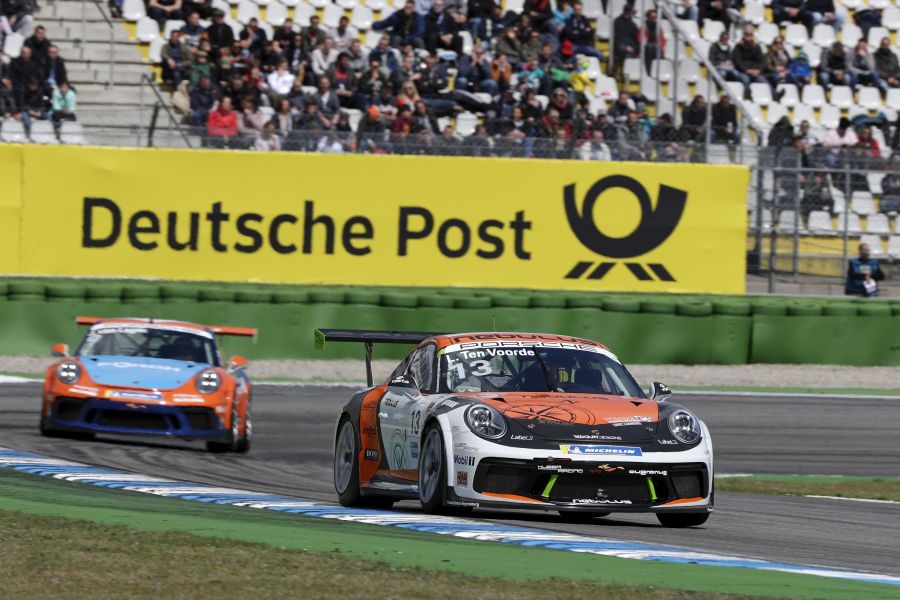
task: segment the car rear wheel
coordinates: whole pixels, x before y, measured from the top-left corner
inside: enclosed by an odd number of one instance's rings
[[[561,520],[568,523],[587,523],[592,521],[593,519],[608,516],[611,512],[603,511],[561,511],[559,512]]]
[[[358,458],[358,451],[356,441],[356,434],[350,417],[344,416],[339,426],[335,444],[334,457],[334,485],[341,505],[350,507],[359,505],[361,500],[359,485]]]
[[[657,513],[657,517],[662,526],[673,528],[680,528],[698,526],[703,524],[708,520],[710,512],[704,513]]]
[[[439,427],[432,422],[427,428],[423,439],[418,468],[418,483],[420,502],[424,511],[430,513],[437,513],[446,511],[447,467],[445,457],[443,437]]]

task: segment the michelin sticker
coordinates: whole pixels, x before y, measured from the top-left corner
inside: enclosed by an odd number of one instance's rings
[[[617,446],[595,445],[560,445],[560,451],[565,454],[594,455],[609,455],[632,456],[642,456],[642,452],[639,447]]]

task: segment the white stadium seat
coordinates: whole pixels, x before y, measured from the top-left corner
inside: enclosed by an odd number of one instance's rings
[[[157,21],[145,16],[140,18],[137,22],[136,29],[136,37],[139,42],[144,43],[149,43],[160,36],[159,26]]]
[[[887,215],[880,213],[870,215],[867,219],[866,232],[871,234],[884,235],[891,235],[891,230]]]
[[[60,127],[60,140],[63,144],[76,145],[83,145],[87,143],[82,126],[79,122],[73,121],[63,121]]]
[[[24,125],[21,121],[9,118],[4,120],[0,124],[0,141],[11,143],[27,143],[29,140],[25,130]]]
[[[824,89],[819,85],[810,84],[803,87],[801,101],[806,104],[815,108],[820,108],[826,104]]]
[[[858,215],[873,215],[877,212],[873,198],[869,192],[855,191],[852,194],[850,207],[853,212]]]
[[[831,215],[826,211],[817,210],[810,212],[808,220],[808,228],[810,232],[819,235],[830,235],[835,233],[832,225]]]
[[[30,135],[32,142],[39,144],[47,144],[54,145],[59,144],[53,124],[51,121],[43,120],[32,121]]]
[[[885,256],[884,248],[882,238],[876,235],[868,234],[860,236],[860,244],[866,243],[870,246],[871,253],[872,257],[881,258]]]
[[[143,0],[124,0],[122,7],[122,14],[126,21],[133,22],[137,22],[142,17],[146,16],[146,12],[145,5]]]

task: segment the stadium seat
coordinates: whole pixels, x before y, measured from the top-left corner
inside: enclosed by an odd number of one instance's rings
[[[596,35],[598,39],[605,40],[609,40],[611,36],[612,25],[612,21],[610,17],[604,14],[599,16],[596,23]]]
[[[698,50],[694,51],[692,47],[692,57],[699,61],[701,56],[705,58],[709,57],[709,50],[712,44],[706,40],[702,39],[698,39],[694,44]]]
[[[860,8],[865,4],[865,0],[843,0],[842,5],[846,8],[852,10],[856,10]]]
[[[858,215],[866,216],[875,214],[877,211],[871,193],[860,191],[853,191],[852,194],[850,207],[851,211]]]
[[[758,26],[766,20],[765,6],[762,2],[758,2],[755,0],[748,0],[745,4],[745,8],[743,16],[744,20],[749,22],[756,26]]]
[[[650,72],[653,78],[656,79],[658,73],[658,77],[661,82],[666,83],[671,82],[673,75],[673,65],[671,61],[666,59],[654,59],[651,63],[651,68]]]
[[[596,81],[598,77],[602,76],[602,72],[600,62],[596,57],[582,56],[582,61],[587,63],[587,68],[584,73],[593,81]]]
[[[323,9],[329,4],[329,0],[306,0],[311,6],[317,9]]]
[[[375,19],[372,10],[365,6],[356,5],[352,10],[350,19],[352,25],[361,31],[368,31],[371,27]],[[470,43],[463,43],[463,52],[467,53],[471,52],[471,37],[468,31],[460,31],[461,38],[465,34]],[[468,52],[466,49],[468,46]]]
[[[900,110],[900,88],[889,88],[887,93],[886,100],[886,106],[891,109],[896,110]]]
[[[253,18],[259,20],[260,14],[258,5],[249,0],[240,0],[237,12],[237,21],[243,25],[246,25]]]
[[[816,25],[813,31],[812,39],[815,44],[822,48],[829,48],[836,40],[836,36],[834,28],[832,26],[825,23],[821,23]]]
[[[826,103],[824,89],[819,85],[810,84],[803,87],[802,94],[802,102],[814,108],[822,108]]]
[[[328,3],[324,8],[322,23],[327,29],[333,29],[338,26],[340,18],[343,16],[344,12],[343,8],[335,4]]]
[[[778,217],[777,230],[780,232],[791,232],[804,230],[804,226],[802,217],[792,210],[781,210]]]
[[[829,103],[841,109],[847,110],[854,105],[853,94],[852,90],[849,86],[837,85],[832,85],[830,91]],[[805,91],[809,86],[803,90]]]
[[[751,97],[754,102],[761,106],[768,106],[772,101],[771,86],[767,83],[751,83],[750,86]]]
[[[815,211],[811,211],[808,218],[808,230],[812,233],[818,235],[834,235],[834,230],[832,224],[831,215],[826,211],[817,210]]]
[[[180,30],[185,25],[185,21],[176,19],[166,21],[162,35],[163,39],[167,40],[170,38],[172,31]]]
[[[829,105],[825,105],[820,107],[819,123],[827,129],[834,129],[838,126],[841,115],[840,110],[836,107]]]
[[[741,82],[729,81],[725,84],[731,92],[733,96],[739,98],[743,98],[744,90],[743,84]]]
[[[692,98],[690,91],[686,82],[684,82],[679,79],[677,87],[673,82],[669,84],[665,94],[666,99],[673,99],[677,102],[683,104],[690,102]],[[677,98],[673,97],[677,92]]]
[[[787,109],[782,104],[774,103],[767,108],[766,122],[770,125],[775,125],[783,116],[788,116]]]
[[[835,229],[837,233],[843,233],[845,225],[845,216],[846,218],[846,229],[849,234],[854,235],[861,232],[861,228],[859,216],[851,212],[843,213],[837,216]]]
[[[639,81],[641,78],[641,71],[643,70],[640,58],[628,58],[624,60],[623,68],[624,76],[629,83],[633,83]]]
[[[810,40],[803,45],[802,50],[807,53],[810,66],[814,69],[818,68],[821,63],[821,57],[823,50],[823,48],[817,45]]]
[[[866,231],[867,233],[879,235],[889,235],[892,233],[890,227],[887,215],[880,213],[872,214],[867,218]]]
[[[814,109],[811,107],[803,104],[799,104],[793,108],[793,115],[792,122],[798,127],[804,120],[809,122],[811,126],[815,126],[817,122]]]
[[[747,112],[756,128],[761,128],[765,127],[765,121],[763,117],[761,108],[753,102],[746,102],[745,105]]]
[[[883,10],[890,5],[889,0],[868,0],[868,4],[866,8],[874,10]]]
[[[11,59],[18,58],[20,54],[22,46],[24,45],[25,39],[23,35],[14,32],[7,35],[3,44],[3,54]]]
[[[243,30],[243,26],[235,20],[226,17],[224,22],[231,28],[234,35],[234,39],[239,39],[241,31]]]
[[[771,45],[774,38],[780,35],[779,27],[775,24],[770,22],[763,23],[757,28],[756,35],[757,40],[767,46]]]
[[[776,90],[784,92],[780,102],[783,105],[787,107],[796,107],[799,103],[799,93],[796,85],[789,83],[782,83],[777,86]]]
[[[59,143],[52,122],[45,120],[32,121],[30,136],[32,142],[40,144],[48,144],[55,145]]]
[[[266,7],[270,4],[271,0],[253,0],[256,4],[262,7]]]
[[[137,22],[142,17],[146,16],[146,12],[145,5],[143,0],[124,0],[122,7],[122,14],[125,20],[131,22]]]
[[[703,19],[703,33],[702,38],[712,43],[716,43],[720,37],[721,33],[725,31],[725,25],[720,21],[717,20]]]
[[[288,10],[287,6],[276,0],[269,4],[266,11],[266,21],[275,27],[280,27],[289,16]]]
[[[618,85],[616,79],[612,77],[603,76],[597,79],[595,87],[595,94],[600,97],[606,100],[612,100],[618,98]]]
[[[308,3],[302,1],[295,7],[295,22],[303,27],[308,27],[310,23],[310,19],[315,13],[315,9]],[[367,42],[369,37],[375,39],[375,36],[367,36]]]
[[[161,51],[166,42],[163,38],[159,37],[150,42],[148,53],[148,59],[153,65],[162,62]]]
[[[749,218],[749,224],[751,228],[756,229],[758,225],[758,218],[761,218],[762,229],[767,230],[771,229],[772,223],[772,217],[771,210],[767,208],[763,208],[760,214],[755,211],[751,211]]]
[[[603,7],[600,0],[582,0],[583,4],[583,13],[586,18],[590,20],[597,20],[603,13]]]
[[[0,124],[0,141],[11,143],[25,143],[29,142],[23,123],[21,121],[10,118],[3,120]]]
[[[839,215],[845,212],[846,206],[846,200],[843,191],[830,184],[829,186],[829,190],[833,203],[832,212]]]
[[[785,43],[795,48],[795,49],[800,48],[808,41],[808,33],[806,27],[801,24],[789,24],[785,30]]]
[[[862,37],[862,32],[859,27],[851,22],[846,22],[842,29],[840,39],[843,45],[848,48],[853,48]]]
[[[882,25],[891,31],[897,31],[900,27],[900,8],[893,6],[889,6],[882,11]]]
[[[366,0],[365,5],[369,8],[374,11],[384,11],[387,7],[387,0]]]
[[[696,61],[690,58],[683,58],[679,61],[678,68],[678,75],[679,81],[690,83],[696,83],[701,75],[700,68],[700,64]]]
[[[335,4],[345,10],[351,10],[359,4],[354,0],[333,0]]]
[[[867,38],[868,44],[873,50],[878,48],[883,38],[889,38],[889,30],[885,27],[873,27],[869,29]]]
[[[62,121],[60,128],[60,140],[63,144],[76,145],[83,145],[87,143],[81,123],[74,121]]]
[[[882,238],[876,235],[869,234],[865,234],[860,237],[860,244],[867,244],[870,246],[871,256],[878,258],[884,257],[885,255]]]
[[[263,20],[258,23],[259,29],[265,32],[267,39],[271,40],[274,33],[274,29],[271,24],[264,20]]]
[[[511,11],[517,14],[521,13],[524,8],[525,0],[506,0],[505,5],[505,11]],[[616,17],[621,13],[621,9],[620,11],[611,13]]]
[[[214,9],[222,10],[226,15],[230,14],[230,5],[224,0],[212,0],[211,7]]]
[[[701,37],[697,22],[689,19],[678,20],[680,27],[684,32],[687,38],[692,41],[696,41],[702,38]]]
[[[640,93],[646,97],[650,102],[657,102],[657,83],[654,79],[650,79],[649,76],[641,79],[640,88]]]
[[[863,108],[870,111],[879,110],[883,107],[879,88],[865,86],[858,88],[858,105]]]
[[[871,193],[878,195],[882,195],[882,180],[886,174],[883,172],[873,172],[875,171],[867,173],[867,180]]]
[[[464,112],[457,115],[456,120],[456,132],[463,136],[466,137],[473,134],[478,124],[478,117],[474,113],[468,112]]]
[[[900,258],[900,235],[893,235],[889,238],[887,252],[890,257],[896,259]]]
[[[141,17],[138,21],[136,27],[136,37],[139,42],[144,43],[149,43],[160,36],[160,32],[158,22],[148,17]]]

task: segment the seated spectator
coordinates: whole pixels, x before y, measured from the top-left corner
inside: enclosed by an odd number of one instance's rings
[[[794,58],[791,62],[788,71],[789,81],[801,88],[812,81],[813,70],[809,62],[808,56],[805,51],[801,50],[796,53]]]
[[[147,15],[159,23],[160,29],[164,28],[165,21],[172,19],[183,19],[182,6],[182,0],[150,0],[147,4]]]
[[[778,35],[769,47],[765,56],[766,68],[765,73],[770,85],[774,89],[780,83],[785,82],[789,82],[789,68],[791,60],[790,56],[784,47],[784,40]]]
[[[190,91],[188,82],[183,79],[175,88],[171,96],[171,102],[176,114],[182,117],[181,122],[189,122],[191,116],[190,99]]]
[[[870,297],[879,296],[878,282],[883,281],[885,277],[878,260],[871,257],[871,250],[870,245],[862,242],[859,246],[859,257],[849,260],[845,291],[847,295]]]
[[[688,20],[698,22],[699,16],[699,8],[690,0],[682,0],[681,5],[675,11],[677,18],[681,20]]]
[[[46,30],[42,25],[38,25],[34,30],[33,34],[25,40],[24,45],[29,47],[32,52],[32,56],[38,63],[45,64],[50,46],[50,42],[46,36]]]
[[[842,150],[854,147],[858,144],[858,138],[849,120],[845,117],[841,117],[837,128],[833,130],[828,130],[825,135],[822,143],[824,147],[829,149],[830,153],[826,159],[826,162],[830,168],[835,166]]]
[[[188,72],[193,61],[193,57],[190,49],[187,44],[181,41],[182,36],[181,32],[177,30],[173,30],[168,41],[161,49],[160,54],[162,59],[160,64],[162,73],[161,73],[163,81],[167,84],[174,87],[181,81],[188,78]]]
[[[382,118],[381,111],[374,105],[369,107],[359,125],[357,133],[358,135],[357,146],[362,152],[371,153],[386,153],[389,148],[386,137],[388,129],[387,122]]]
[[[718,42],[710,46],[708,59],[722,77],[727,81],[738,81],[742,83],[746,90],[750,83],[750,78],[736,68],[732,60],[733,52],[729,44],[729,36],[727,32],[723,32],[720,36]]]
[[[810,31],[812,28],[813,19],[812,15],[804,10],[806,4],[805,0],[773,0],[772,5],[773,14],[775,23],[779,25],[786,22],[804,24]]]
[[[614,63],[613,75],[620,73],[625,59],[638,57],[640,53],[640,34],[638,26],[634,21],[634,7],[632,3],[626,3],[621,14],[614,20],[613,27],[614,49],[613,47]]]
[[[196,87],[191,90],[190,95],[191,120],[194,126],[199,129],[208,123],[210,111],[212,110],[218,100],[219,94],[212,86],[210,76],[201,77]],[[231,105],[231,98],[229,98],[229,109]]]
[[[296,116],[294,107],[287,98],[282,98],[278,105],[275,113],[269,122],[274,126],[274,131],[283,138],[287,138],[295,127]]]
[[[746,77],[742,78],[745,85],[745,93],[749,96],[749,84],[754,82],[763,83],[768,82],[763,75],[765,68],[765,59],[760,46],[755,40],[753,27],[748,25],[744,27],[741,40],[735,46],[732,52],[732,61],[736,69]]]
[[[554,109],[561,120],[568,122],[572,121],[574,114],[574,110],[568,93],[562,88],[555,88],[551,96],[546,110]]]
[[[840,32],[843,24],[843,18],[836,11],[834,0],[806,0],[804,8],[805,18],[810,27],[823,23],[830,25],[834,28],[836,32]]]
[[[12,59],[9,64],[8,73],[15,90],[20,93],[24,90],[28,81],[34,79],[40,81],[44,80],[42,67],[37,61],[33,59],[31,48],[24,46],[21,49],[19,57]]]
[[[890,39],[886,37],[881,40],[879,48],[874,54],[874,59],[875,69],[880,79],[887,85],[891,87],[900,87],[900,65],[896,56],[892,51],[890,47]]]
[[[271,121],[264,125],[263,129],[260,134],[255,140],[252,147],[253,150],[264,152],[281,151],[281,142],[279,137],[276,133],[275,126]]]
[[[302,49],[307,56],[311,56],[313,50],[321,46],[324,42],[327,36],[326,32],[320,28],[320,18],[316,15],[310,16],[309,25],[301,30]]]
[[[699,13],[699,17],[701,21],[705,19],[719,21],[725,24],[727,29],[733,23],[739,23],[741,19],[740,9],[741,5],[741,0],[699,0],[698,5]]]
[[[460,61],[455,85],[456,89],[474,92],[485,92],[494,96],[499,93],[499,89],[492,77],[490,62],[485,55],[484,48],[480,45],[473,45],[471,54],[462,56]]]
[[[649,140],[655,144],[680,141],[684,138],[674,126],[670,113],[663,113],[658,119],[655,125],[653,126],[649,135]]]
[[[200,24],[200,13],[194,9],[187,16],[186,23],[181,29],[183,36],[182,41],[194,50],[199,47],[201,39],[207,30]]]
[[[434,53],[439,49],[455,51],[458,55],[462,53],[462,41],[459,34],[463,27],[457,16],[458,13],[445,10],[444,0],[434,0],[430,12],[425,16],[424,31],[424,46],[430,53]]]
[[[818,145],[820,141],[818,137],[812,129],[809,121],[804,119],[800,124],[797,134],[804,142],[805,146],[812,148]]]
[[[496,5],[495,0],[470,0],[467,4],[467,26],[474,42],[481,43],[489,41],[488,30],[488,24],[491,20],[491,16]]]
[[[324,75],[318,79],[318,89],[315,95],[315,104],[322,123],[326,128],[330,128],[334,126],[340,113],[340,101],[338,96],[332,88],[331,81],[328,76]]]
[[[415,102],[413,111],[410,116],[412,131],[413,135],[424,131],[436,137],[439,132],[439,127],[435,115],[428,108],[425,102],[421,99]]]
[[[600,129],[593,129],[591,132],[591,137],[580,145],[578,152],[579,158],[583,160],[608,161],[613,159],[609,148],[605,141],[604,132]]]
[[[832,85],[841,85],[855,87],[855,82],[852,77],[850,66],[850,60],[841,42],[835,41],[831,47],[823,52],[821,59],[818,76],[818,80],[819,84],[826,88]]]
[[[411,42],[417,47],[424,47],[425,26],[423,16],[416,12],[414,0],[407,0],[403,8],[394,12],[386,18],[373,23],[372,31],[389,31],[389,45],[399,46],[404,42]],[[387,64],[383,60],[381,64]]]
[[[193,56],[193,60],[190,65],[188,73],[188,78],[190,82],[191,86],[195,86],[201,77],[206,76],[212,78],[213,74],[211,66],[209,63],[207,53],[203,51],[197,51]]]
[[[521,44],[517,36],[517,30],[511,27],[506,29],[496,43],[495,47],[496,57],[504,56],[512,69],[516,69],[523,59],[521,50],[522,50]]]
[[[11,79],[4,74],[0,78],[0,118],[5,119],[10,118],[19,113],[17,98],[17,94],[15,93]]]
[[[620,158],[627,160],[646,160],[647,154],[646,143],[648,140],[649,135],[645,127],[641,125],[638,112],[633,110],[629,112],[624,122],[618,123],[617,127],[618,131],[618,140],[620,151]]]
[[[4,35],[8,35],[14,32],[25,35],[30,31],[33,20],[32,14],[37,3],[30,0],[5,0],[0,5],[0,30]]]
[[[252,147],[255,141],[259,136],[265,123],[264,115],[258,109],[251,97],[246,97],[241,100],[240,114],[238,116],[237,128],[241,139],[241,146],[246,148]]]
[[[320,138],[316,146],[316,151],[320,153],[339,154],[344,153],[345,147],[343,142],[338,137],[337,133],[333,130],[328,130],[325,135]]]
[[[243,50],[254,56],[259,56],[268,40],[265,30],[261,29],[256,18],[251,18],[245,27],[241,32],[239,36],[240,45]]]
[[[635,109],[634,103],[627,92],[621,91],[617,99],[607,110],[607,115],[614,120],[618,120],[625,121],[629,113]]]
[[[337,61],[329,70],[328,74],[342,107],[347,108],[362,109],[366,107],[361,102],[358,92],[358,81],[356,75],[349,66],[349,55],[342,52],[339,56]]]
[[[595,40],[595,31],[588,20],[583,13],[583,6],[581,2],[576,0],[573,5],[573,13],[566,23],[562,35],[562,40],[567,40],[572,42],[575,53],[594,57],[601,61],[604,60],[603,54],[594,46]],[[531,60],[527,56],[526,59]]]
[[[877,159],[881,157],[880,148],[878,142],[872,136],[871,127],[862,127],[858,129],[857,134],[858,141],[855,147],[858,150],[861,157],[865,157]]]
[[[388,78],[396,70],[400,67],[400,60],[397,51],[390,47],[390,39],[386,36],[382,36],[379,40],[376,46],[370,53],[368,57],[369,61],[377,59],[381,66],[383,72]]]
[[[685,107],[682,112],[682,126],[683,136],[685,140],[701,142],[705,141],[706,135],[707,104],[705,98],[700,95],[696,95],[688,106]]]
[[[46,120],[49,118],[48,103],[39,79],[35,78],[31,78],[27,82],[19,97],[18,105],[21,111],[21,117],[27,131],[30,132],[31,123],[35,120]]]
[[[277,69],[268,75],[266,79],[269,90],[272,98],[271,103],[274,106],[279,106],[281,98],[287,97],[290,93],[296,78],[289,70],[288,60],[282,59],[278,64]]]
[[[359,38],[359,33],[357,29],[350,25],[349,17],[343,16],[339,20],[338,26],[334,30],[330,32],[330,36],[333,38],[335,47],[339,52],[348,50],[353,40]]]
[[[512,76],[512,67],[505,54],[498,54],[491,63],[491,77],[497,89],[503,91],[509,88]]]
[[[662,58],[666,42],[665,36],[662,30],[658,25],[658,18],[656,10],[651,9],[647,11],[645,15],[644,26],[641,32],[641,38],[644,45],[644,57],[647,73],[652,75],[651,69],[653,60]]]
[[[885,213],[891,216],[896,216],[900,211],[900,155],[894,154],[887,163],[887,173],[881,181],[882,193],[880,203],[880,212]]]
[[[311,66],[313,73],[317,76],[325,75],[337,60],[339,53],[334,47],[334,40],[330,37],[326,37],[322,45],[313,51],[311,57]]]
[[[360,95],[360,103],[366,107],[376,102],[377,98],[388,82],[381,70],[379,61],[375,59],[370,62],[369,71],[365,73],[359,78],[357,88]]]
[[[544,72],[540,68],[536,63],[527,62],[523,64],[521,69],[518,74],[518,81],[520,85],[533,90],[538,90],[542,89],[545,76]]]
[[[346,52],[349,58],[349,65],[357,76],[361,76],[365,72],[369,62],[367,56],[363,52],[362,44],[358,38],[352,40],[350,45]]]
[[[72,121],[76,121],[77,103],[77,96],[66,81],[63,81],[53,92],[51,101],[52,119],[55,125],[59,125],[63,120]]]
[[[557,33],[551,29],[553,15],[552,6],[550,0],[526,0],[524,6],[523,12],[529,19],[531,26],[541,32],[548,33]]]
[[[888,87],[885,81],[881,79],[876,69],[874,58],[868,50],[868,46],[865,39],[860,39],[854,49],[853,54],[850,58],[850,69],[853,77],[855,77],[857,84],[872,86],[876,87],[881,91],[882,95],[886,95]]]
[[[233,31],[230,25],[225,22],[225,12],[219,9],[215,9],[212,14],[212,22],[206,32],[207,39],[209,40],[213,54],[216,57],[221,56],[221,51],[230,49],[235,40]]]
[[[47,88],[54,89],[64,82],[68,82],[67,71],[64,59],[59,54],[59,48],[55,45],[51,44],[48,49],[47,59],[43,65],[44,69],[45,83]]]
[[[738,130],[737,115],[736,107],[732,103],[730,98],[727,94],[723,94],[718,102],[713,105],[711,113],[712,135],[713,142],[724,142],[730,144],[736,145],[740,143],[740,134]]]

